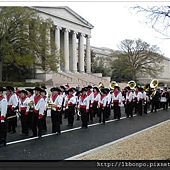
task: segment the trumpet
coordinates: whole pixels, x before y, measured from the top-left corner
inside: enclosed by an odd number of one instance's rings
[[[51,109],[56,108],[58,106],[56,104],[48,102],[48,108]]]
[[[48,109],[52,109],[57,108],[57,105],[53,103],[49,102],[48,105]],[[56,111],[60,111],[59,112],[63,109],[61,108]]]

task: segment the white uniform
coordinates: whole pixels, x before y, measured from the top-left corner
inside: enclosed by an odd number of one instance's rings
[[[115,94],[117,93],[113,92],[111,97],[112,99],[112,103],[117,102],[118,102],[119,105],[121,105],[123,98],[122,97],[122,93],[119,91],[117,95]]]
[[[84,99],[84,96],[81,96],[79,97],[78,108],[86,108],[86,112],[90,111],[89,110],[89,103],[90,105],[89,100],[89,96],[86,95]]]
[[[0,96],[0,120],[1,122],[0,123],[6,122],[5,121],[7,110],[7,100],[4,96]]]
[[[52,110],[57,111],[61,109],[62,105],[63,98],[62,95],[57,95],[54,101],[53,102],[52,96],[51,94],[50,99],[50,103],[52,103],[56,105],[56,107],[54,108],[52,108]]]
[[[63,106],[63,110],[65,110],[67,106],[75,106],[77,102],[76,97],[78,96],[73,96],[75,95],[71,96],[67,95],[65,98]]]
[[[35,95],[34,100],[34,112],[39,114],[39,118],[40,116],[41,118],[44,113],[45,107],[45,103],[44,99],[40,96],[38,96],[36,97]]]

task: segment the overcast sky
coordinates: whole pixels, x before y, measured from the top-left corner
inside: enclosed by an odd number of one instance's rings
[[[161,36],[148,26],[144,24],[145,18],[141,15],[135,15],[128,9],[137,4],[142,6],[151,5],[166,5],[162,3],[144,2],[140,3],[136,1],[137,2],[114,2],[116,1],[108,2],[101,2],[98,0],[97,2],[93,1],[86,0],[86,2],[82,2],[82,0],[71,2],[64,0],[61,2],[53,1],[49,2],[40,2],[36,1],[22,2],[20,1],[11,3],[12,2],[1,2],[2,5],[11,5],[16,6],[21,5],[28,6],[67,6],[69,7],[89,22],[95,27],[92,30],[91,45],[98,47],[105,47],[110,48],[114,50],[118,50],[117,46],[122,40],[127,39],[135,39],[140,38],[148,43],[152,45],[157,45],[165,56],[170,58],[170,40],[166,40],[161,38]]]

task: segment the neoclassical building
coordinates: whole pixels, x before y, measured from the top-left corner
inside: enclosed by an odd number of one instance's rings
[[[59,71],[61,70],[65,72],[76,72],[85,73],[83,72],[91,73],[91,65],[90,46],[91,30],[94,26],[91,24],[67,6],[61,6],[59,7],[31,7],[35,9],[36,9],[40,17],[45,18],[43,19],[48,19],[50,18],[53,22],[55,26],[55,34],[54,32],[55,41],[57,48],[62,52],[64,59],[64,66],[59,65]],[[84,49],[84,48],[84,43],[86,47],[86,49]],[[77,49],[77,45],[78,43],[78,47]],[[86,70],[85,69],[86,66]]]
[[[42,72],[37,74],[36,78],[42,80],[43,82],[52,81],[54,85],[63,84],[67,82],[73,85],[81,84],[82,85],[93,84],[97,85],[101,81],[108,85],[111,77],[102,77],[102,73],[96,74],[91,73],[91,49],[95,54],[96,56],[103,57],[111,57],[114,50],[107,48],[102,48],[91,46],[90,42],[91,34],[91,30],[95,27],[91,24],[74,11],[67,6],[51,7],[39,7],[30,7],[35,9],[41,18],[48,19],[50,18],[53,22],[55,26],[54,37],[55,43],[58,49],[62,52],[64,59],[64,65],[59,64],[59,72],[54,74],[45,74]],[[164,69],[162,75],[157,75],[156,77],[159,81],[169,83],[170,81],[169,77],[170,73],[170,59],[165,57],[163,61]],[[149,76],[144,75],[143,77],[142,75],[137,79],[142,83],[147,83],[153,79]],[[114,57],[111,58],[114,59]]]

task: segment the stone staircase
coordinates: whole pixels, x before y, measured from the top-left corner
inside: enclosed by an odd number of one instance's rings
[[[74,87],[78,86],[83,87],[89,85],[98,86],[99,84],[99,82],[101,82],[106,86],[104,87],[109,87],[110,79],[110,77],[102,77],[102,74],[92,74],[82,73],[76,72],[78,73],[66,72],[68,73],[64,72],[58,72],[60,73],[53,74],[52,77],[53,86],[55,86],[64,85],[68,83],[69,85]]]

